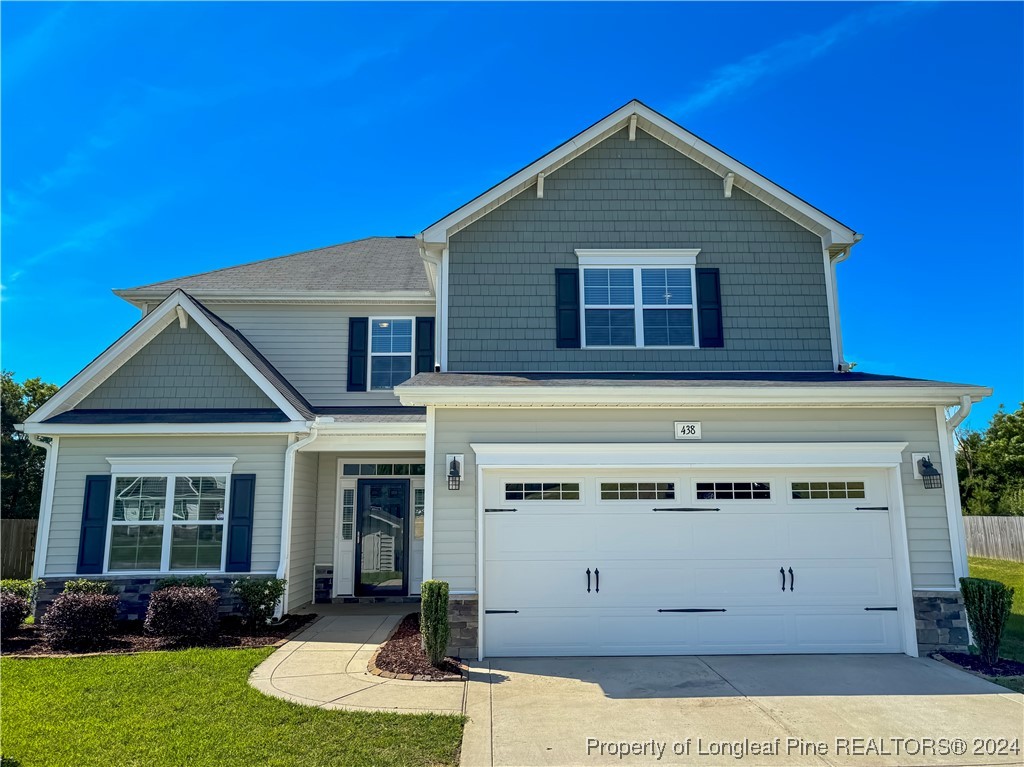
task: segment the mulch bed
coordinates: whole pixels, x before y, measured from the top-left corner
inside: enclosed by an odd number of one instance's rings
[[[953,652],[941,652],[941,657],[963,668],[973,672],[993,677],[1006,676],[1024,676],[1024,663],[1014,660],[1000,658],[996,664],[992,665],[985,662],[980,656]]]
[[[248,625],[235,615],[221,618],[218,635],[208,642],[198,643],[183,643],[170,639],[149,635],[144,632],[142,621],[119,621],[114,635],[104,644],[82,652],[50,649],[37,625],[22,625],[16,633],[3,636],[0,642],[0,652],[5,655],[31,656],[35,657],[102,654],[121,654],[179,649],[186,647],[227,648],[257,648],[276,644],[316,618],[316,614],[298,615],[288,615],[279,625],[266,626]]]
[[[422,647],[422,641],[419,626],[419,613],[414,613],[404,617],[390,637],[380,648],[372,663],[378,670],[403,679],[410,679],[438,681],[461,677],[462,669],[457,659],[447,657],[439,668],[430,664]]]

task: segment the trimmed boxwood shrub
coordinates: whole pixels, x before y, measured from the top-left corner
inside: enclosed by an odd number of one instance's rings
[[[174,587],[205,587],[210,586],[210,580],[204,575],[195,575],[184,577],[169,577],[158,580],[155,585],[154,591]]]
[[[74,591],[65,591],[54,599],[41,621],[43,635],[53,649],[90,649],[103,644],[113,632],[118,609],[119,598],[115,595]]]
[[[28,616],[31,610],[30,601],[25,597],[10,591],[0,591],[0,634],[5,636],[17,630],[21,624]]]
[[[110,583],[105,581],[95,581],[87,579],[77,579],[65,581],[63,593],[70,594],[89,594],[106,595],[113,594],[114,591]]]
[[[425,580],[421,586],[421,600],[420,629],[424,645],[424,650],[430,663],[436,667],[440,667],[446,656],[446,651],[451,635],[448,610],[449,596],[449,585],[446,581],[436,580]]]
[[[282,598],[287,581],[283,579],[271,578],[256,578],[246,577],[232,583],[231,592],[239,598],[246,618],[257,625],[265,625],[271,621],[278,601]]]
[[[170,586],[155,591],[151,594],[144,623],[145,631],[158,636],[185,641],[200,641],[208,639],[216,634],[218,627],[218,617],[219,595],[216,589],[210,586],[199,587],[187,586]]]
[[[982,659],[991,666],[998,661],[1002,634],[1011,610],[1014,593],[1014,589],[998,581],[976,578],[965,577],[960,579],[961,589],[972,634]]]

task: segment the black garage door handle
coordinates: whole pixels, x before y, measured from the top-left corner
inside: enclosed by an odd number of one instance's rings
[[[600,581],[599,580],[599,571],[596,567],[594,571],[595,579],[596,583],[595,584],[595,593],[599,593],[600,590],[599,585]]]
[[[793,569],[790,567],[788,571],[790,576],[790,591],[792,592],[794,589],[795,578]]]
[[[591,585],[590,581],[591,575],[591,571],[589,568],[586,571],[587,585],[587,593],[591,593]]]
[[[780,567],[780,572],[782,583],[781,590],[784,592],[786,589],[786,579],[784,567]]]

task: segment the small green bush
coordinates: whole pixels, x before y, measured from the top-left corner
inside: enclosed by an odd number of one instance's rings
[[[153,591],[148,605],[144,626],[146,631],[161,637],[172,638],[182,641],[204,641],[215,635],[218,627],[218,617],[219,595],[216,589],[210,586],[197,587],[187,586],[171,586]]]
[[[976,578],[965,577],[960,579],[961,589],[972,634],[982,659],[989,664],[995,664],[998,660],[1002,634],[1011,610],[1015,590],[998,581]]]
[[[421,584],[421,601],[420,628],[426,654],[430,663],[437,668],[443,663],[451,634],[448,611],[449,595],[449,585],[446,581],[436,580],[427,580]]]
[[[97,581],[86,579],[78,579],[65,581],[63,594],[83,594],[106,595],[114,594],[114,591],[110,583],[105,581]]]
[[[206,575],[195,575],[186,577],[170,577],[161,579],[156,582],[153,591],[176,587],[204,588],[210,586],[210,582]]]
[[[22,623],[28,616],[31,610],[30,601],[25,597],[10,591],[0,591],[0,635],[6,636],[17,630]]]
[[[0,593],[11,593],[19,596],[27,600],[31,603],[35,601],[38,591],[46,585],[43,580],[17,579],[4,579],[0,581]]]
[[[66,591],[56,597],[41,620],[43,634],[50,646],[55,649],[89,649],[102,645],[113,632],[118,609],[119,598],[111,594]]]
[[[247,577],[232,583],[231,592],[237,596],[241,602],[246,619],[258,625],[270,623],[277,604],[283,595],[287,581],[283,579],[273,578],[255,578]]]
[[[1010,516],[1024,516],[1024,487],[1013,487],[1004,491],[999,500],[997,511],[999,515]]]

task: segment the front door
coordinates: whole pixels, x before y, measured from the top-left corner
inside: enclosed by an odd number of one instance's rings
[[[367,479],[358,481],[358,499],[356,551],[356,574],[355,595],[366,596],[405,595],[407,591],[407,535],[409,514],[410,480],[398,479]]]

